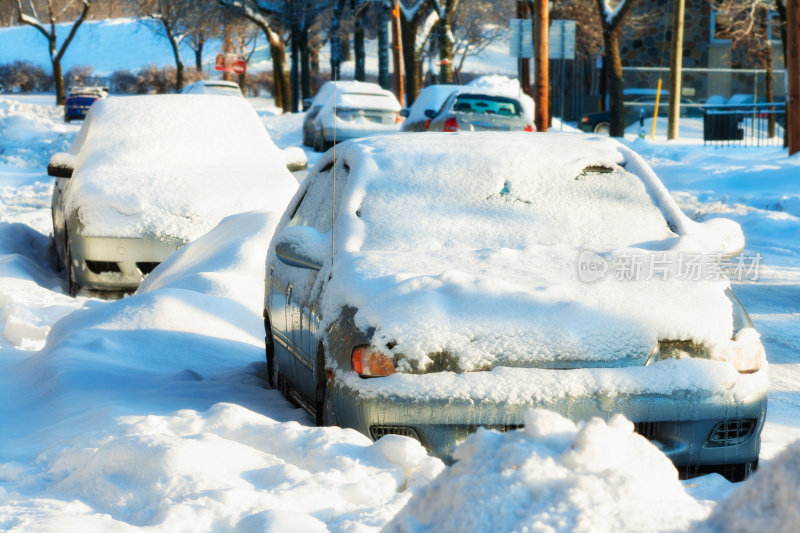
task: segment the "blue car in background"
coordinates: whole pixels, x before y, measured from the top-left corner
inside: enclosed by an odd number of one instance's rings
[[[102,98],[107,97],[109,91],[104,87],[78,87],[73,89],[65,100],[64,109],[64,119],[67,123],[74,119],[84,119],[89,109],[94,102]]]

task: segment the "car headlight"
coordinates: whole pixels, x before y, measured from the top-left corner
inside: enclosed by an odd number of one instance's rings
[[[361,377],[372,377],[387,376],[395,373],[395,368],[393,364],[391,356],[377,350],[370,346],[363,345],[355,348],[352,353],[352,364],[353,368]]]
[[[757,331],[752,328],[744,328],[737,332],[731,342],[719,353],[712,354],[706,346],[690,341],[660,341],[648,358],[645,365],[649,365],[661,360],[670,359],[695,358],[729,361],[739,373],[747,374],[759,371],[766,361],[766,354]]]
[[[707,347],[689,340],[676,341],[672,340],[660,340],[657,346],[651,353],[645,363],[646,366],[662,360],[670,359],[699,358],[710,359]]]

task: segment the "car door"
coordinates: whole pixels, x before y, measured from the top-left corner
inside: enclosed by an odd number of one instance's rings
[[[290,387],[303,396],[302,400],[313,404],[316,386],[317,367],[317,330],[319,322],[313,294],[319,271],[274,264],[270,274],[270,309],[275,345],[275,354],[279,369]],[[331,230],[332,164],[320,171],[315,171],[306,178],[311,183],[298,204],[286,227],[299,225],[313,227],[324,234]]]

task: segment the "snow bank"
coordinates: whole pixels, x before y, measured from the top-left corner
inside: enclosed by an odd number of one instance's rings
[[[161,95],[110,98],[101,100],[93,105],[78,136],[70,149],[75,156],[75,171],[64,194],[64,204],[67,215],[78,212],[83,236],[161,237],[191,240],[207,232],[228,214],[257,210],[282,210],[296,189],[297,183],[286,168],[284,156],[272,142],[252,107],[245,100],[206,95]]]
[[[29,168],[46,167],[49,158],[54,152],[66,151],[78,128],[74,125],[65,124],[63,120],[63,108],[55,106],[43,106],[4,98],[0,94],[0,157],[0,165],[12,165],[19,168]]]
[[[761,533],[767,532],[790,533],[800,530],[800,441],[796,441],[787,447],[776,457],[759,468],[755,475],[736,489],[729,498],[717,505],[709,519],[698,531],[708,533],[714,532]]]
[[[673,465],[655,446],[633,431],[633,424],[619,415],[607,423],[597,418],[578,425],[554,413],[543,410],[530,410],[525,417],[525,429],[503,433],[481,429],[469,437],[455,452],[457,462],[413,497],[406,507],[386,526],[386,531],[406,533],[472,531],[671,531],[687,529],[693,522],[704,518],[710,510],[686,494]]]

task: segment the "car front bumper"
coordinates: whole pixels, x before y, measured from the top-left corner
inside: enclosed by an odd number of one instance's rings
[[[338,374],[334,386],[333,403],[339,425],[353,428],[375,439],[385,434],[402,434],[416,438],[434,455],[450,462],[455,447],[480,426],[503,431],[523,427],[524,413],[530,408],[543,408],[554,411],[574,421],[584,421],[596,416],[608,420],[616,413],[622,414],[634,423],[637,431],[652,441],[678,466],[687,465],[697,466],[747,463],[757,459],[760,449],[760,435],[766,414],[767,388],[766,369],[751,375],[741,375],[741,381],[728,374],[727,382],[704,379],[702,383],[689,383],[679,370],[665,372],[677,374],[672,379],[661,371],[655,382],[683,384],[667,392],[648,386],[648,371],[653,367],[563,370],[498,368],[490,372],[453,374],[442,381],[428,378],[437,374],[402,375],[384,391],[380,382],[394,377],[363,380],[350,372]],[[559,386],[562,377],[574,382],[575,373],[586,382],[583,387]],[[525,383],[522,387],[508,387],[508,376],[514,374]],[[706,371],[724,363],[704,361]]]
[[[70,235],[70,248],[74,281],[83,287],[94,290],[135,290],[146,275],[171,254],[186,243],[181,239],[160,239],[74,236]]]

